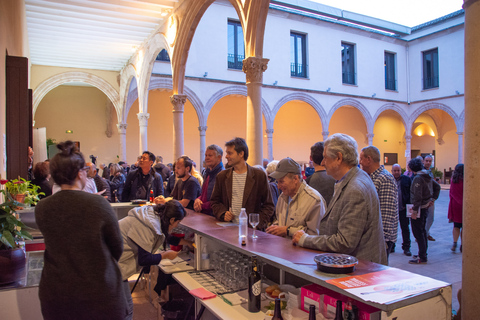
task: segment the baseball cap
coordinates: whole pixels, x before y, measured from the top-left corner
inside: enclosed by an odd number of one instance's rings
[[[276,170],[269,175],[271,177],[277,180],[278,180],[284,177],[287,173],[301,174],[301,168],[299,164],[292,159],[288,157],[283,159],[277,164]]]

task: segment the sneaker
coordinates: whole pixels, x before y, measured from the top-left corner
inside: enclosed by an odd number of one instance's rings
[[[404,251],[404,255],[408,256],[412,256],[412,254],[410,250],[409,249],[405,249]]]
[[[427,239],[430,241],[437,241],[430,235],[428,235]]]
[[[409,263],[412,264],[426,264],[427,262],[427,260],[422,260],[418,258],[418,259],[409,260]]]
[[[454,252],[455,252],[457,247],[457,243],[454,243],[451,248],[451,251]]]

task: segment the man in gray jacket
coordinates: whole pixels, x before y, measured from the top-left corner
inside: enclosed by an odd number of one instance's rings
[[[375,187],[370,177],[362,170],[357,167],[358,159],[357,142],[351,137],[344,134],[337,133],[328,138],[325,142],[324,157],[322,164],[326,168],[327,174],[332,176],[336,181],[334,195],[324,217],[320,223],[320,235],[314,236],[308,235],[303,231],[299,231],[294,235],[292,242],[301,246],[322,251],[340,253],[352,255],[359,259],[383,264],[387,264],[386,251],[378,198]]]
[[[318,235],[320,222],[325,213],[325,201],[318,191],[309,186],[302,178],[300,165],[291,158],[287,158],[280,160],[275,171],[269,175],[278,181],[278,187],[282,192],[278,200],[276,207],[276,220],[265,232],[284,237],[292,237],[298,230],[303,230],[310,235]]]

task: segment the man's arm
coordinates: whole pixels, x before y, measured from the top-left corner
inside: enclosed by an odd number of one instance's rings
[[[385,176],[379,180],[380,186],[378,194],[380,206],[380,210],[382,219],[384,235],[386,241],[395,241],[397,237],[398,213],[398,194],[396,182],[395,182],[393,176],[391,180]]]
[[[223,203],[223,193],[226,186],[226,176],[220,172],[217,176],[210,200],[213,214],[218,220],[223,221],[225,214],[228,209],[228,203],[226,204]]]
[[[162,195],[162,196],[164,195],[164,191],[163,180],[160,174],[155,174],[154,180],[155,188],[154,187],[155,191],[154,197],[156,197]]]
[[[433,199],[437,200],[439,197],[441,189],[441,186],[434,180],[432,180],[433,186]]]
[[[264,230],[268,225],[271,221],[275,209],[272,198],[267,176],[264,172],[259,170],[259,171],[264,177],[264,179],[258,179],[259,183],[259,188],[257,189],[260,194],[261,192],[260,198],[261,204],[262,202],[261,208],[259,213],[260,219],[260,224],[256,227],[260,230]]]

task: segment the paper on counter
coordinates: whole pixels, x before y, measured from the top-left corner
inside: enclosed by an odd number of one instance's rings
[[[178,255],[176,258],[172,260],[168,259],[162,259],[159,264],[159,265],[164,266],[171,266],[175,265],[179,263],[185,262],[190,260],[191,259],[185,260],[180,257]]]

